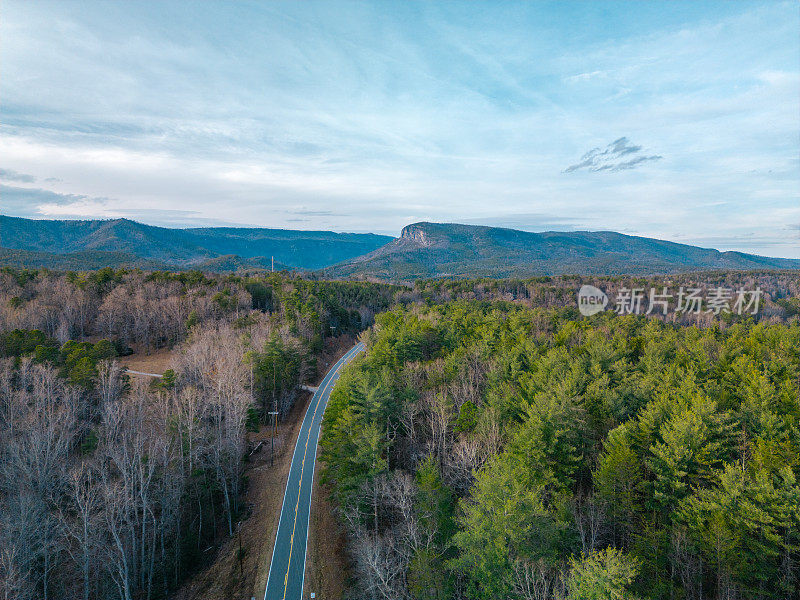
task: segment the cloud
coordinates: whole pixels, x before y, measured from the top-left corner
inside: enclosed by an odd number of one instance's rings
[[[28,174],[20,173],[10,169],[4,169],[0,168],[0,178],[7,181],[11,181],[25,183],[34,183],[37,179],[33,176]]]
[[[651,3],[626,4],[618,10],[587,11],[585,4],[503,4],[460,11],[447,4],[398,4],[386,9],[359,3],[266,4],[262,3],[203,3],[203,10],[187,11],[181,3],[26,2],[7,1],[1,25],[4,63],[0,166],[36,176],[35,183],[1,180],[29,191],[0,197],[0,211],[43,218],[70,213],[108,218],[121,215],[156,224],[239,221],[247,225],[396,233],[413,221],[475,222],[519,228],[617,230],[689,242],[714,235],[722,248],[800,257],[796,233],[784,224],[800,222],[798,142],[798,38],[794,3],[724,3],[671,12]],[[608,176],[564,175],[565,171],[609,172]],[[781,246],[766,246],[769,235]]]
[[[505,228],[536,232],[547,231],[573,231],[581,227],[585,227],[583,220],[579,218],[571,217],[548,213],[511,213],[502,215],[488,215],[484,217],[461,219],[460,223]]]
[[[596,71],[582,73],[570,76],[564,78],[564,81],[569,83],[589,81],[593,79],[606,79],[610,76],[607,71],[594,70]]]
[[[29,188],[0,184],[0,196],[3,200],[2,213],[10,216],[29,217],[39,217],[51,215],[41,207],[53,207],[58,214],[64,207],[72,205],[84,205],[92,199],[84,195],[72,194],[60,194],[48,190],[36,188]],[[94,199],[96,203],[100,199]]]
[[[327,210],[319,210],[301,209],[290,211],[289,210],[289,214],[304,216],[325,217],[348,217],[352,215],[346,212],[342,212]]]
[[[44,189],[18,187],[0,184],[0,195],[3,201],[2,214],[15,217],[61,219],[127,218],[161,226],[174,227],[231,226],[248,226],[248,224],[221,218],[206,218],[196,210],[121,207],[116,199],[75,194],[63,194]]]
[[[642,146],[632,145],[626,137],[622,137],[607,145],[604,149],[594,148],[583,155],[579,162],[566,168],[564,172],[569,173],[584,169],[594,172],[603,171],[621,171],[635,168],[645,162],[659,160],[663,157],[659,155],[643,155]]]

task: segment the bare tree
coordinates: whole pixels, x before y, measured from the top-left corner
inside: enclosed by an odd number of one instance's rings
[[[549,565],[543,560],[530,561],[518,559],[514,562],[514,570],[513,588],[516,595],[525,600],[562,600],[566,598],[565,579],[563,572]]]
[[[573,499],[573,511],[575,523],[581,540],[582,552],[587,555],[599,547],[603,534],[605,523],[605,506],[594,497],[578,495]]]
[[[99,362],[97,366],[97,389],[100,399],[101,406],[109,402],[118,400],[124,388],[124,373],[119,365],[117,361],[104,360]]]
[[[450,450],[443,471],[443,477],[446,483],[458,493],[465,495],[474,482],[475,474],[485,461],[486,457],[482,451],[480,441],[473,436],[464,437],[454,444]]]
[[[396,542],[390,533],[385,536],[374,536],[362,534],[354,542],[357,568],[361,576],[361,581],[368,598],[380,598],[386,600],[394,600],[410,598],[405,576],[408,566],[399,553],[393,550]]]
[[[446,394],[429,394],[424,397],[425,402],[428,427],[430,432],[430,449],[437,458],[440,467],[444,464],[444,460],[449,446],[449,441],[452,433],[451,426],[453,415],[453,405],[449,398]]]
[[[73,559],[79,566],[82,579],[84,600],[88,600],[90,596],[91,585],[90,580],[90,572],[94,554],[96,548],[99,525],[98,519],[102,501],[99,478],[94,467],[88,463],[82,462],[70,473],[69,490],[67,496],[68,506],[66,515],[62,514],[65,535],[78,546],[74,552],[70,550]]]

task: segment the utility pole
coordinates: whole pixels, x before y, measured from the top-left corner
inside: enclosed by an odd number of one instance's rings
[[[240,581],[243,581],[243,564],[242,566],[243,555],[241,541],[241,521],[237,524],[238,542],[239,549],[238,554],[240,570]]]
[[[273,380],[272,385],[273,407],[273,411],[269,414],[273,415],[273,427],[271,433],[271,466],[274,466],[274,439],[277,433],[277,417],[278,415],[276,389],[276,365],[277,355],[273,355]]]
[[[277,434],[277,418],[278,414],[277,410],[267,413],[272,416],[271,437],[271,466],[274,466],[274,440]]]
[[[274,256],[272,256],[271,259],[271,272],[275,273],[274,272]]]

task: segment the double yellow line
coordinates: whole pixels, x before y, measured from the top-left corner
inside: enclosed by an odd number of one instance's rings
[[[334,380],[338,370],[346,364],[350,356],[345,355],[345,361],[333,371],[330,378],[320,394],[310,423],[307,438],[305,443],[304,454],[301,464],[301,471],[300,480],[298,486],[298,496],[295,508],[293,528],[290,540],[290,549],[286,572],[284,580],[284,587],[283,600],[285,600],[287,594],[289,573],[292,557],[294,540],[298,513],[299,509],[300,495],[304,473],[305,462],[309,443],[315,417],[320,404],[329,387]],[[309,514],[311,508],[309,504]]]

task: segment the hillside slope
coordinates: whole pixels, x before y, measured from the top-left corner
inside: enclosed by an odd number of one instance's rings
[[[571,274],[635,275],[673,273],[701,270],[800,269],[800,260],[770,258],[736,252],[720,252],[716,250],[611,232],[553,232],[533,233],[501,228],[453,224],[423,223],[407,225],[399,238],[368,254],[322,270],[320,274],[330,277],[367,277],[395,281],[437,277],[464,277],[471,276],[516,277],[540,275]]]
[[[141,258],[129,252],[121,252],[98,250],[91,250],[59,253],[25,250],[17,250],[0,247],[0,266],[8,266],[18,268],[46,268],[54,270],[94,270],[106,267],[118,268],[123,267],[147,270],[172,270],[195,269],[207,272],[223,273],[243,270],[268,270],[273,267],[276,271],[283,270],[292,270],[292,268],[276,260],[273,265],[270,258],[264,257],[243,258],[236,255],[225,255],[211,258],[197,263],[177,265],[173,263]]]
[[[203,267],[207,264],[215,271],[219,265],[269,267],[273,256],[277,264],[300,269],[317,269],[371,252],[392,240],[388,235],[360,234],[256,228],[211,228],[175,229],[151,226],[126,219],[77,221],[33,220],[0,215],[0,247],[10,250],[69,255],[68,263],[77,265],[86,256],[79,253],[92,252],[85,268],[101,259],[110,265],[143,263],[161,263],[175,267]],[[37,256],[18,252],[16,257],[35,263]]]
[[[102,251],[77,251],[63,254],[39,251],[11,249],[0,247],[0,266],[8,266],[18,268],[46,268],[56,270],[94,270],[106,267],[123,267],[140,268],[144,270],[168,270],[171,266],[159,261],[143,259],[126,252]]]

